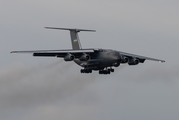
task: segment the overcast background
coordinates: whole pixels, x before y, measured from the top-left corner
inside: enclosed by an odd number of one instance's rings
[[[0,93],[0,119],[3,120],[94,120],[179,120],[179,66],[178,62],[179,40],[179,0],[126,0],[87,0],[1,0],[0,3]],[[29,50],[52,49],[67,49],[71,48],[71,44],[69,31],[49,30],[44,28],[45,26],[74,28],[91,29],[97,30],[97,33],[89,32],[80,32],[79,35],[81,42],[83,48],[108,48],[166,60],[166,62],[161,64],[151,61],[145,61],[145,64],[140,64],[136,66],[121,65],[120,67],[115,68],[115,72],[110,75],[98,75],[97,71],[92,74],[80,74],[80,67],[72,62],[64,62],[63,59],[53,58],[42,58],[34,57],[30,54],[9,54],[13,50]]]

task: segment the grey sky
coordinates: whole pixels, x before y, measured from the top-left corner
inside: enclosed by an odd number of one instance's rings
[[[47,120],[51,119],[55,120],[59,119],[96,120],[107,120],[111,119],[132,120],[156,120],[160,119],[165,120],[178,120],[179,102],[179,84],[178,80],[179,76],[179,67],[177,54],[179,50],[178,46],[179,42],[179,22],[178,7],[179,1],[175,0],[150,0],[152,1],[140,0],[135,1],[129,0],[122,1],[120,0],[92,0],[88,1],[76,0],[75,1],[69,0],[64,1],[60,0],[1,0],[0,3],[0,53],[1,57],[0,70],[0,119],[7,120]],[[68,31],[48,30],[43,28],[44,26],[96,29],[97,33],[83,32],[79,32],[81,43],[83,48],[109,48],[166,60],[166,63],[160,64],[155,62],[147,61],[143,64],[136,66],[123,65],[115,69],[115,73],[108,76],[102,76],[95,73],[89,75],[79,74],[80,67],[70,62],[66,63],[62,60],[55,58],[41,58],[33,57],[29,54],[10,54],[10,51],[15,50],[59,49],[71,48],[70,36]]]

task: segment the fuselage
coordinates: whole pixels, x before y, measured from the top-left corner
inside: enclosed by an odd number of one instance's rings
[[[99,51],[95,53],[95,55],[93,54],[90,60],[86,61],[80,61],[79,59],[75,59],[74,62],[82,67],[87,68],[85,69],[97,70],[101,70],[107,67],[111,67],[113,66],[118,67],[120,64],[120,53],[118,51],[107,49],[99,49]]]

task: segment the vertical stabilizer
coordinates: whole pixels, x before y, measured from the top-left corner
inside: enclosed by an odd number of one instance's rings
[[[51,29],[64,30],[69,30],[70,32],[72,47],[75,51],[76,50],[82,49],[80,41],[78,36],[78,32],[83,31],[97,32],[95,30],[91,30],[81,29],[77,29],[63,28],[58,28],[50,27],[46,27],[44,28]]]
[[[78,34],[78,31],[70,30],[70,34],[71,38],[72,48],[75,50],[82,49],[81,45]]]

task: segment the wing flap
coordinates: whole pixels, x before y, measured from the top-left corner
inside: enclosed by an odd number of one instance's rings
[[[33,53],[33,56],[38,56],[51,57],[56,57],[56,56],[60,57],[64,57],[67,53]]]

